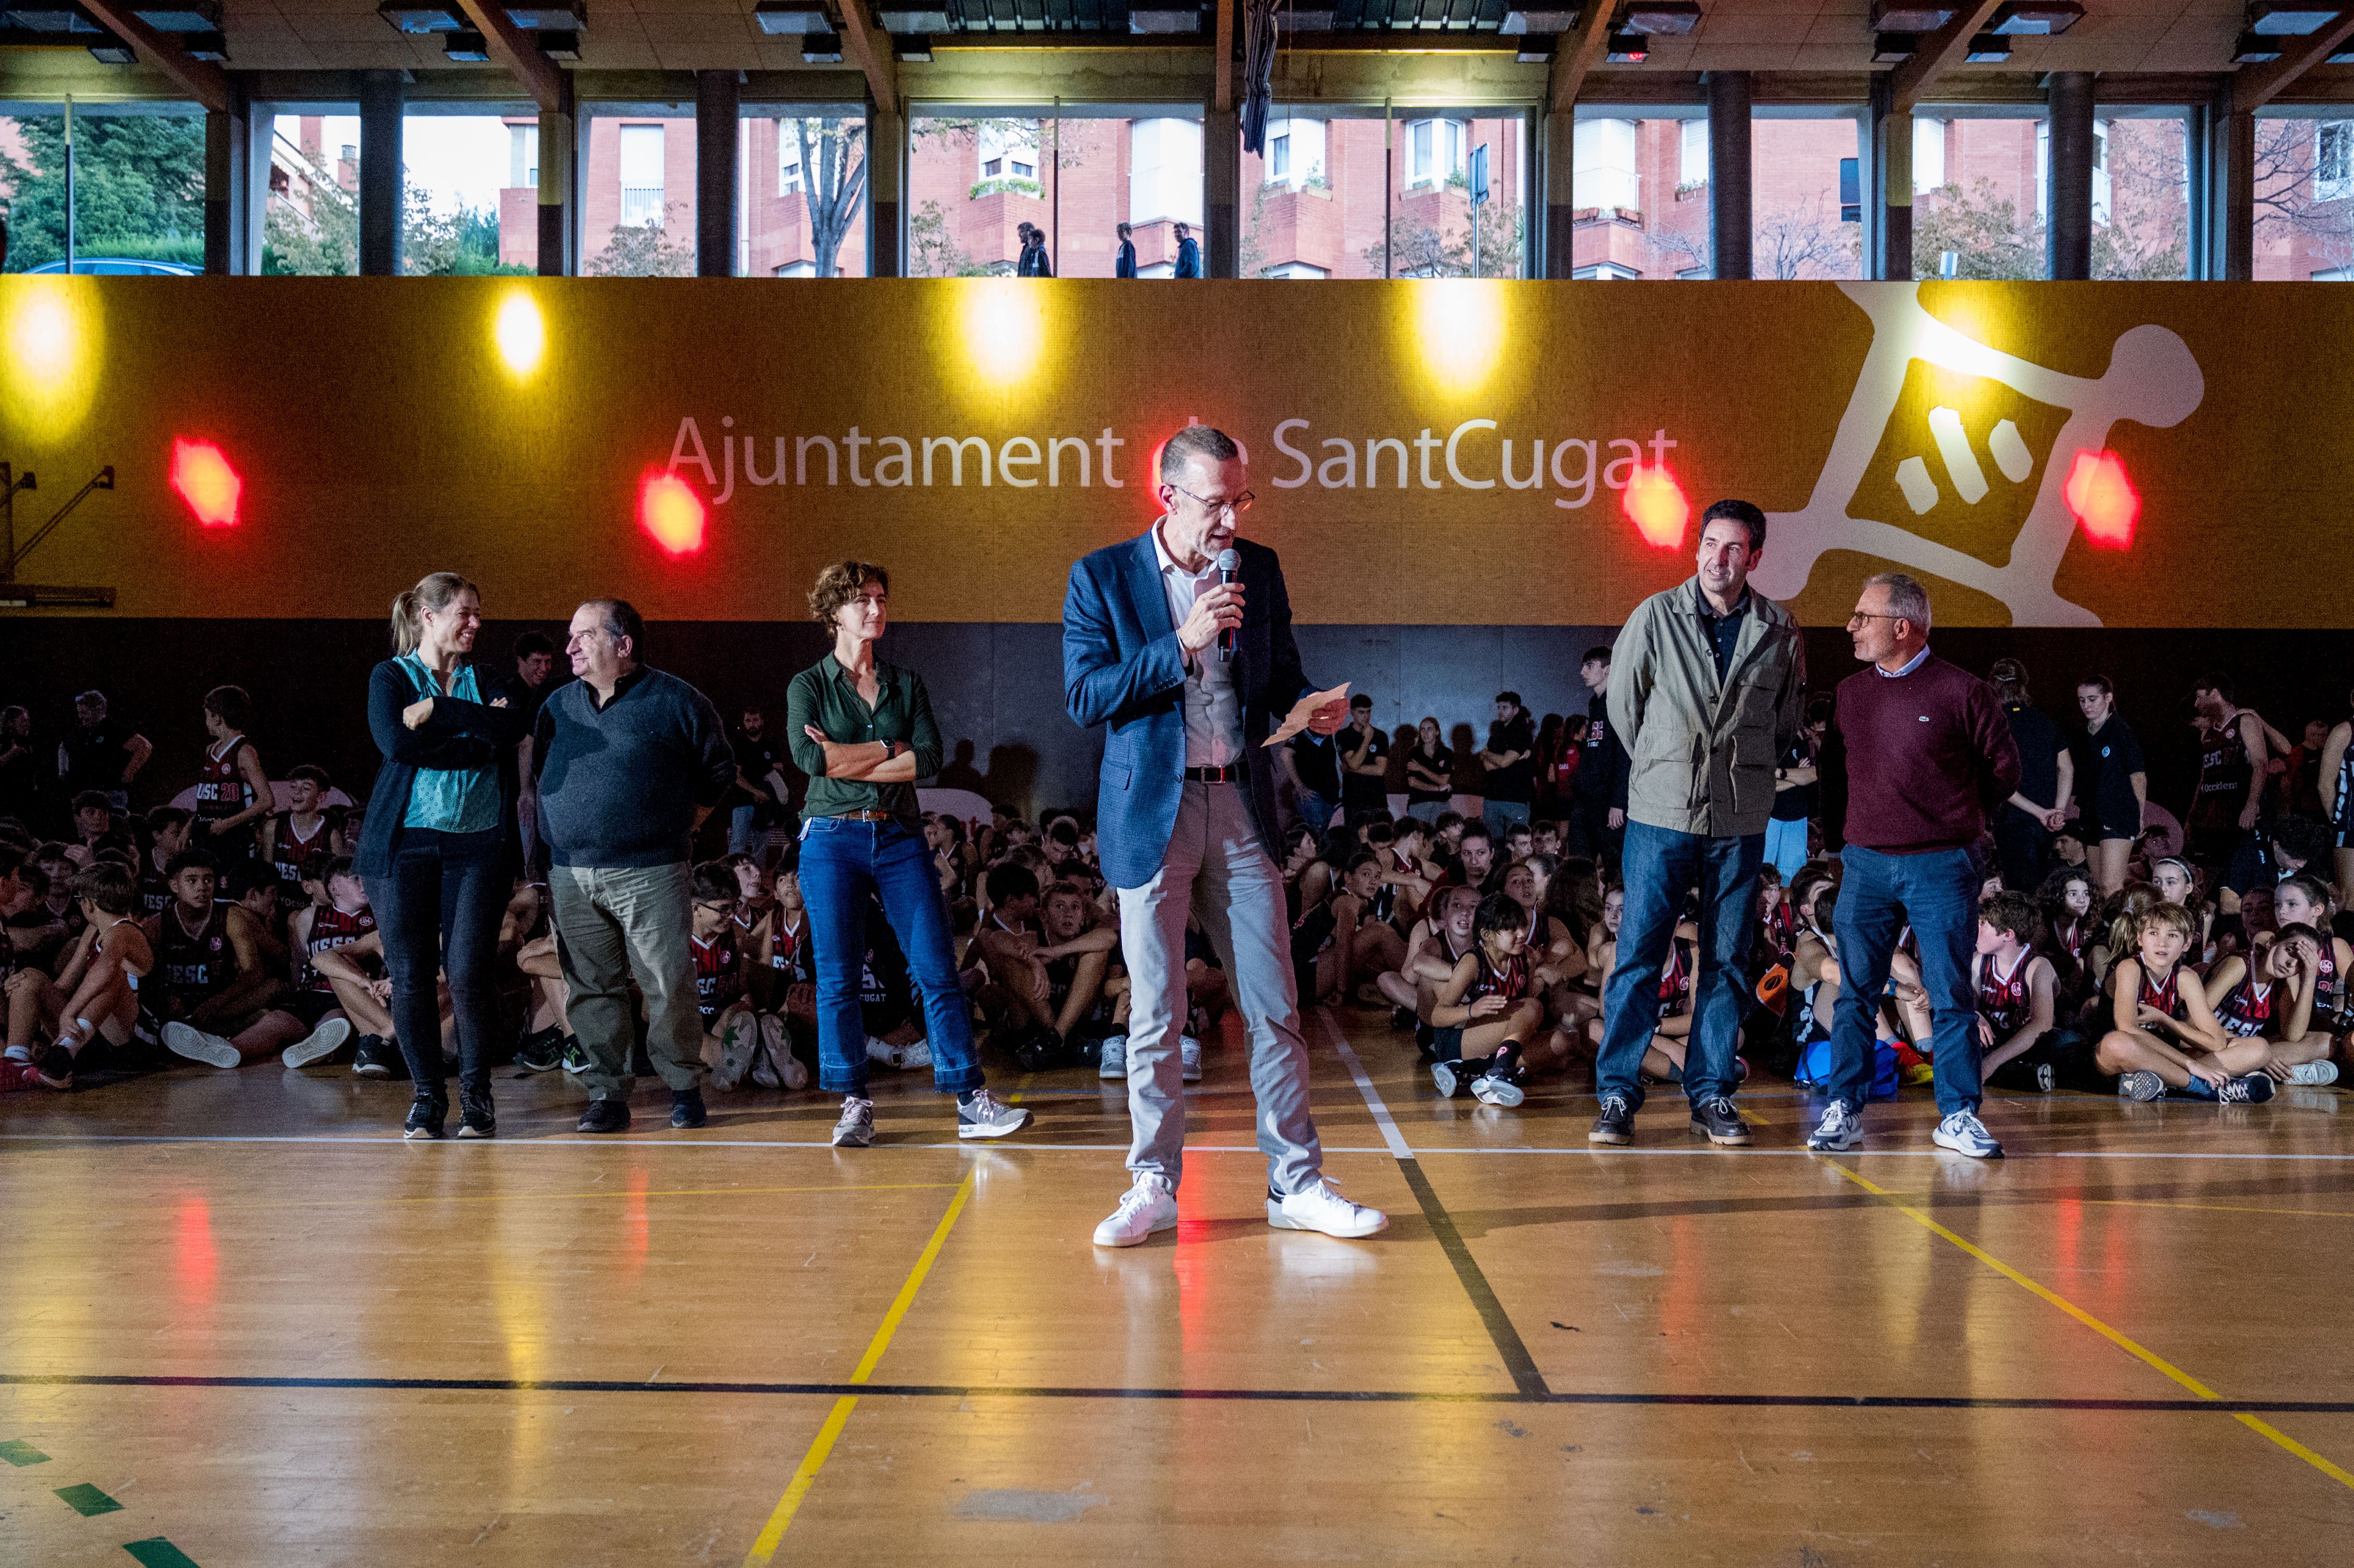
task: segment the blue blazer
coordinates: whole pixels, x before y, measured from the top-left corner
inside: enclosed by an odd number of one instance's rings
[[[1140,887],[1158,874],[1165,859],[1182,794],[1185,762],[1184,668],[1152,537],[1148,534],[1084,556],[1072,567],[1064,612],[1064,672],[1067,712],[1082,728],[1108,726],[1100,770],[1097,827],[1098,853],[1104,875],[1116,887]],[[1245,620],[1237,634],[1235,663],[1247,772],[1246,800],[1263,848],[1277,859],[1274,762],[1260,744],[1301,696],[1316,689],[1306,680],[1292,633],[1290,609],[1278,555],[1264,545],[1235,539],[1246,603]]]

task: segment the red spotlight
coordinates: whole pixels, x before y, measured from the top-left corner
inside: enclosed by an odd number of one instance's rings
[[[175,438],[169,482],[188,504],[202,526],[208,528],[237,525],[243,482],[216,444]]]
[[[642,481],[639,506],[639,523],[666,554],[676,556],[695,553],[703,547],[707,511],[702,499],[687,482],[671,474],[653,474]]]
[[[2064,496],[2092,545],[2120,549],[2129,546],[2141,507],[2141,499],[2132,486],[2121,460],[2112,451],[2094,453],[2078,450],[2064,486]]]
[[[1623,508],[1647,544],[1659,548],[1681,547],[1691,511],[1680,486],[1663,467],[1649,469],[1636,468],[1623,494]]]

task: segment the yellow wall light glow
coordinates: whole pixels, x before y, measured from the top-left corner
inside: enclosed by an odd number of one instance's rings
[[[546,350],[546,326],[538,304],[529,292],[519,288],[507,292],[496,313],[493,332],[498,353],[511,374],[526,377],[538,368]]]
[[[1507,334],[1506,294],[1502,283],[1488,280],[1450,279],[1421,281],[1411,287],[1414,336],[1424,366],[1441,390],[1468,393],[1482,389],[1501,364]]]
[[[37,435],[58,435],[72,429],[87,413],[96,390],[103,330],[97,288],[86,278],[45,277],[0,280],[0,405],[13,423]]]
[[[965,284],[959,314],[960,336],[972,367],[984,380],[1002,387],[1029,380],[1037,372],[1048,333],[1043,290],[1035,282],[995,280]]]

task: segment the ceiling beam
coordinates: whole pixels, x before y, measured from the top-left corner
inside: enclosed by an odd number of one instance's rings
[[[139,58],[168,77],[175,84],[213,112],[231,112],[238,94],[228,74],[213,62],[193,59],[163,34],[137,17],[127,0],[90,0],[83,6],[93,17],[131,45]]]
[[[864,73],[874,104],[882,112],[897,113],[900,106],[896,60],[890,37],[875,24],[867,0],[836,0],[842,14],[843,51]]]
[[[2239,112],[2252,112],[2269,103],[2313,67],[2338,51],[2354,34],[2354,7],[2349,7],[2318,32],[2303,38],[2285,39],[2281,58],[2258,66],[2242,67],[2232,79],[2232,105]]]
[[[1963,61],[1972,39],[1988,24],[2001,0],[1961,0],[1961,7],[1943,27],[1919,37],[1917,50],[1891,71],[1891,107],[1894,111],[1909,113],[1943,73]]]
[[[1552,111],[1558,113],[1573,111],[1586,77],[1605,55],[1608,26],[1617,0],[1584,0],[1585,8],[1574,31],[1558,35],[1552,66],[1549,99]]]
[[[540,50],[532,34],[513,25],[504,5],[483,0],[456,0],[471,23],[484,37],[487,53],[519,82],[541,111],[553,113],[565,111],[563,71]]]
[[[1233,61],[1235,22],[1235,0],[1217,0],[1214,37],[1214,107],[1222,113],[1234,108]]]

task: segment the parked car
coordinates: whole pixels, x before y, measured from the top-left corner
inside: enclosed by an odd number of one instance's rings
[[[201,268],[171,261],[139,259],[77,256],[74,260],[71,271],[77,275],[196,276],[201,273]],[[27,270],[34,274],[62,274],[69,270],[61,259]]]

